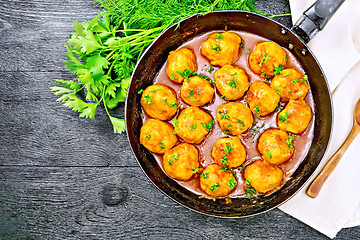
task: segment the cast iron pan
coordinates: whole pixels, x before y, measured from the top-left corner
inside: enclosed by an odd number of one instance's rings
[[[305,44],[317,30],[321,30],[324,24],[320,23],[314,31],[311,24],[327,20],[334,12],[327,13],[327,16],[320,18],[315,5],[307,11],[309,15],[302,18],[292,29],[304,38],[302,39],[284,26],[270,19],[254,13],[243,11],[222,11],[214,12],[204,15],[194,15],[169,28],[151,44],[138,63],[133,73],[126,102],[126,123],[128,138],[133,152],[144,172],[158,189],[177,202],[188,208],[201,213],[224,217],[243,217],[261,213],[278,206],[283,203],[296,193],[303,186],[313,173],[324,155],[329,142],[332,126],[332,104],[329,89],[323,72],[314,56]],[[263,195],[255,198],[233,198],[230,204],[226,204],[224,199],[213,200],[202,198],[181,186],[164,173],[151,153],[139,143],[140,129],[142,125],[141,107],[140,103],[141,95],[137,94],[140,89],[144,89],[152,84],[161,68],[167,59],[169,52],[176,49],[181,45],[197,36],[210,31],[226,29],[246,31],[269,39],[290,50],[301,64],[309,78],[310,85],[313,95],[315,106],[314,110],[315,116],[314,139],[307,155],[290,179],[279,190],[268,196]],[[314,15],[315,19],[310,18]]]

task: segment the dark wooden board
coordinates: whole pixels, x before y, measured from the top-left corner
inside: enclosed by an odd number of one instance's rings
[[[100,10],[89,0],[2,0],[0,4],[0,174],[0,239],[195,239],[327,239],[322,234],[277,209],[254,217],[243,219],[222,219],[201,215],[185,208],[172,201],[154,187],[139,168],[127,142],[126,134],[118,135],[113,133],[112,127],[104,110],[100,106],[95,119],[80,119],[77,114],[59,104],[50,89],[54,84],[52,79],[74,79],[74,77],[63,65],[65,50],[64,45],[72,31],[72,20],[80,21],[91,20]],[[290,12],[287,0],[275,1],[257,0],[258,9],[277,14]],[[342,230],[336,239],[357,239],[360,235],[360,227]],[[292,25],[290,17],[283,17],[275,19],[288,26]],[[123,117],[124,106],[122,105],[114,111],[114,116]]]

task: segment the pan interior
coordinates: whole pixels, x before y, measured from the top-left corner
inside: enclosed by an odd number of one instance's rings
[[[201,16],[193,16],[181,22],[179,26],[175,25],[167,30],[149,47],[140,60],[134,71],[128,92],[126,107],[126,121],[128,138],[133,152],[144,172],[155,185],[168,196],[184,206],[196,211],[207,214],[224,217],[240,217],[254,215],[276,207],[283,203],[296,193],[302,187],[312,174],[320,162],[326,150],[330,138],[332,122],[332,113],[331,100],[327,83],[324,75],[318,63],[309,50],[292,32],[285,27],[269,19],[256,14],[242,11],[220,11]],[[271,40],[288,49],[299,61],[309,78],[315,105],[314,111],[315,117],[314,138],[308,154],[289,180],[276,192],[268,196],[263,195],[255,198],[233,198],[230,204],[223,199],[213,200],[202,198],[179,185],[164,173],[151,153],[141,145],[139,139],[142,122],[140,99],[141,95],[136,94],[139,90],[151,85],[165,62],[170,51],[174,50],[184,43],[201,34],[215,30],[237,30],[249,32]]]

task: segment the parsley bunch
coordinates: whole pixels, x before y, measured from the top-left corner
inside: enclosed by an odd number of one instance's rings
[[[171,25],[194,14],[201,12],[205,14],[217,10],[245,10],[265,14],[255,8],[254,0],[218,0],[214,1],[204,0],[94,0],[105,12],[100,14],[89,22],[85,21],[83,25],[74,20],[74,28],[75,32],[66,43],[68,61],[63,63],[71,72],[77,76],[77,81],[67,80],[55,80],[59,85],[50,88],[60,98],[56,99],[74,111],[79,112],[79,117],[94,118],[96,110],[99,105],[103,105],[116,133],[121,133],[125,131],[125,124],[124,120],[110,115],[109,109],[117,107],[119,103],[125,102],[128,87],[132,72],[138,60],[144,49]]]

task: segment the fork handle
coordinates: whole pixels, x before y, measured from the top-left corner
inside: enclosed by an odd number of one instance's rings
[[[354,124],[348,136],[344,142],[340,147],[328,161],[321,171],[311,183],[307,189],[307,192],[306,190],[307,195],[313,198],[316,198],[321,190],[325,182],[330,175],[334,170],[338,164],[341,158],[350,144],[360,132],[360,126]]]

